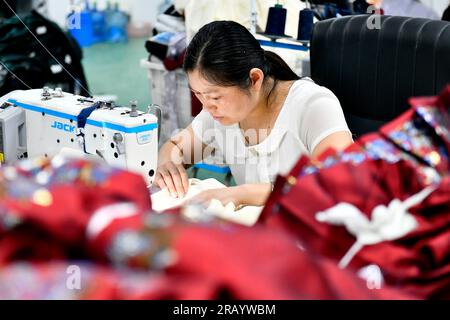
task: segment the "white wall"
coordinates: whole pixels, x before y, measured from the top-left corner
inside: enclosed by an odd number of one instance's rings
[[[116,0],[110,2],[113,3],[118,2],[121,9],[130,13],[131,14],[132,22],[149,22],[153,24],[156,20],[159,7],[164,1],[162,0]],[[65,26],[65,20],[70,8],[71,0],[47,0],[48,14],[50,19],[56,22],[61,26]],[[97,0],[98,6],[101,10],[106,6],[107,0]],[[90,0],[90,5],[95,1]],[[73,1],[77,3],[81,1]]]
[[[450,3],[450,0],[421,0],[421,2],[429,6],[430,7],[441,17],[444,11]]]

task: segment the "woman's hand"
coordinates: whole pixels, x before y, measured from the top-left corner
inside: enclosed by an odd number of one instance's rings
[[[242,205],[263,206],[271,192],[271,183],[261,184],[246,184],[233,187],[214,189],[204,191],[199,194],[190,200],[189,203],[199,203],[206,207],[207,207],[212,199],[218,199],[225,207],[230,201],[237,207]]]
[[[176,164],[172,161],[168,161],[163,164],[157,168],[157,171],[154,183],[161,189],[167,188],[172,197],[176,197],[181,198],[187,193],[189,186],[188,176],[186,170],[182,164]]]
[[[235,186],[237,187],[220,188],[207,190],[200,193],[196,196],[189,200],[188,203],[193,204],[200,204],[206,208],[209,204],[212,199],[216,199],[220,201],[224,207],[231,202],[237,207],[244,204],[244,199],[242,193],[241,186]]]

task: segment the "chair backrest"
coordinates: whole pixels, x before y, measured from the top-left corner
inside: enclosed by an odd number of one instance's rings
[[[357,15],[321,21],[315,24],[311,44],[311,74],[314,81],[332,90],[341,102],[346,118],[352,132],[358,136],[368,132],[375,131],[382,125],[396,117],[408,108],[408,97],[435,95],[450,81],[450,23],[445,21],[391,16],[380,16],[381,21],[379,29],[369,29],[367,20],[375,18],[368,15]]]

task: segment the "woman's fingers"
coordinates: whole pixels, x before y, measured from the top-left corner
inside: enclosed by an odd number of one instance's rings
[[[184,196],[186,192],[185,192],[182,180],[183,180],[182,176],[183,174],[179,168],[175,165],[173,163],[169,163],[171,164],[168,164],[167,168],[170,173],[173,183],[175,190],[175,196],[182,197]]]
[[[170,194],[171,195],[175,197],[177,195],[176,190],[171,174],[168,170],[164,168],[164,169],[161,170],[161,174],[165,184]]]
[[[182,165],[176,165],[172,162],[169,162],[158,168],[157,177],[155,181],[161,189],[167,188],[170,194],[174,197],[183,197],[187,193],[189,186],[189,182],[187,173],[185,169]]]
[[[154,182],[158,188],[159,187],[162,191],[162,189],[167,188],[167,186],[164,181],[164,179],[161,174],[159,170],[156,175],[155,181]]]
[[[187,193],[189,188],[189,184],[188,175],[185,169],[182,165],[178,165],[177,167],[180,173],[182,185],[184,190],[185,195]]]

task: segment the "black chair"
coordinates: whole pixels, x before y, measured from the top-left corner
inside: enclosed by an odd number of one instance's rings
[[[391,16],[381,16],[381,29],[370,29],[367,25],[368,15],[358,15],[321,21],[315,24],[311,44],[311,76],[315,82],[328,88],[334,92],[340,101],[349,127],[356,136],[377,130],[380,126],[390,121],[409,108],[408,97],[435,95],[450,81],[450,23],[445,21]]]

